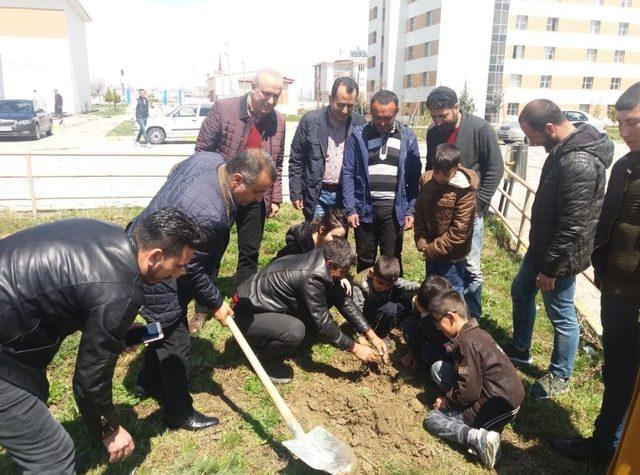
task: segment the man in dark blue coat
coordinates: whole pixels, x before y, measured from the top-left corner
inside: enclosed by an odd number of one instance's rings
[[[340,187],[340,176],[346,140],[351,133],[353,127],[361,125],[365,122],[361,115],[353,111],[359,92],[357,83],[351,77],[340,77],[335,80],[331,92],[329,105],[320,109],[306,113],[302,118],[297,128],[292,142],[289,163],[289,180],[290,198],[294,207],[302,210],[306,221],[310,221],[332,208],[342,209],[342,195]]]
[[[195,411],[188,389],[187,363],[190,340],[187,318],[187,305],[192,300],[213,310],[215,319],[223,324],[233,313],[214,281],[229,240],[230,229],[238,205],[246,205],[263,199],[263,195],[272,185],[276,177],[275,165],[269,154],[260,149],[249,149],[228,161],[215,152],[198,152],[179,164],[147,207],[128,227],[133,232],[146,215],[167,207],[176,207],[182,210],[199,224],[205,236],[205,243],[189,263],[186,276],[145,287],[145,302],[140,314],[148,321],[161,322],[165,338],[149,345],[145,353],[144,367],[138,377],[136,392],[141,396],[151,395],[164,401],[165,424],[170,427],[197,430],[217,424],[218,420]]]

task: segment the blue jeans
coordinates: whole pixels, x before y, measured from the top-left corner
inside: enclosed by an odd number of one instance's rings
[[[147,135],[146,128],[147,118],[143,118],[139,117],[141,118],[136,118],[136,120],[139,126],[139,131],[137,136],[135,142],[139,142],[141,137],[144,137],[145,142],[149,144],[149,140]]]
[[[638,305],[632,305],[623,301],[618,297],[606,291],[601,293],[601,318],[603,329],[603,348],[604,358],[603,371],[604,393],[600,413],[595,421],[594,442],[605,451],[617,447],[622,432],[624,417],[629,405],[634,389],[635,382],[640,363],[640,325],[638,321],[640,309]]]
[[[426,276],[434,274],[441,276],[447,279],[451,284],[454,290],[456,290],[462,297],[465,288],[464,283],[466,265],[466,261],[462,261],[454,263],[450,263],[434,261],[426,261]]]
[[[341,193],[338,191],[333,192],[325,189],[321,189],[320,195],[316,204],[313,217],[314,219],[322,215],[331,208],[340,207],[342,206],[342,200]]]
[[[568,379],[571,375],[578,348],[580,332],[574,305],[575,281],[575,276],[555,279],[555,289],[541,292],[547,314],[554,328],[554,345],[549,371],[555,376],[562,379]],[[517,275],[513,281],[511,289],[513,323],[514,327],[512,344],[521,351],[526,351],[530,350],[536,314],[536,306],[535,299],[539,289],[536,286],[536,273],[529,251],[524,257]]]
[[[482,282],[481,255],[483,244],[484,222],[484,214],[474,218],[474,225],[472,243],[471,249],[466,258],[466,263],[465,286],[464,297],[472,317],[479,318],[482,316]]]

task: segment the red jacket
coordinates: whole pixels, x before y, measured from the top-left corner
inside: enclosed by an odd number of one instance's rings
[[[196,142],[195,151],[210,151],[220,153],[227,161],[243,150],[251,129],[251,120],[247,106],[248,95],[216,101],[211,110],[203,122]],[[270,154],[276,165],[277,171],[277,177],[271,189],[265,195],[264,199],[268,212],[271,202],[282,203],[282,167],[284,155],[285,133],[285,120],[281,114],[273,110],[259,121],[263,129],[261,148]]]

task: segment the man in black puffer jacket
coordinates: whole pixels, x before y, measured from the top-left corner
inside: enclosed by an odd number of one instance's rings
[[[607,136],[588,124],[575,128],[552,101],[541,99],[527,104],[519,116],[519,123],[533,146],[542,145],[549,154],[544,164],[531,215],[530,245],[512,285],[513,318],[514,328],[513,343],[504,349],[515,363],[531,364],[530,348],[536,311],[535,300],[538,289],[542,291],[546,311],[554,327],[554,349],[548,374],[539,379],[531,388],[531,394],[535,397],[546,399],[569,390],[568,379],[571,374],[579,343],[579,329],[574,306],[575,276],[589,267],[596,226],[603,201],[606,177],[605,172],[612,162],[614,146]]]
[[[176,207],[182,210],[199,224],[205,236],[205,243],[189,263],[186,275],[144,288],[145,300],[141,315],[148,321],[161,322],[165,338],[148,346],[145,352],[144,366],[138,377],[136,392],[142,397],[151,395],[163,400],[166,426],[196,431],[217,424],[219,420],[204,415],[194,409],[188,389],[188,356],[190,340],[187,318],[187,306],[192,299],[214,311],[214,317],[223,324],[233,312],[214,282],[229,240],[229,232],[238,205],[247,205],[257,200],[262,200],[264,192],[270,189],[276,177],[276,168],[268,153],[260,149],[250,149],[227,161],[221,155],[211,152],[198,152],[178,165],[144,211],[128,226],[128,231],[133,232],[148,214],[167,207]]]
[[[260,358],[273,383],[282,384],[290,382],[293,374],[291,368],[283,364],[283,360],[293,355],[302,343],[307,330],[317,333],[329,343],[342,350],[351,352],[359,359],[366,362],[378,360],[378,355],[368,346],[357,343],[341,331],[330,312],[330,308],[335,305],[345,318],[358,333],[366,336],[377,351],[386,360],[386,345],[375,333],[351,298],[346,296],[338,281],[346,276],[355,262],[355,254],[344,238],[336,238],[309,253],[286,256],[273,261],[251,278],[243,282],[237,289],[235,313],[237,323]]]
[[[76,474],[73,440],[47,409],[48,391],[47,368],[67,336],[77,331],[82,331],[73,380],[73,392],[79,409],[91,433],[103,442],[109,453],[109,461],[114,462],[127,457],[134,449],[133,439],[119,423],[112,401],[112,377],[119,353],[123,350],[125,335],[143,302],[143,282],[150,284],[182,275],[202,236],[198,227],[181,212],[174,208],[147,215],[131,238],[119,227],[90,219],[74,219],[45,224],[19,232],[0,241],[0,443],[25,473]]]

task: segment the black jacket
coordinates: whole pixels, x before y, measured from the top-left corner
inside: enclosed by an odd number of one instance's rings
[[[138,96],[137,100],[136,109],[136,119],[139,118],[147,118],[149,114],[149,108],[148,99],[145,98],[144,100]]]
[[[330,124],[329,107],[327,106],[320,109],[305,113],[299,123],[291,144],[289,164],[289,185],[291,201],[303,199],[304,204],[303,212],[306,220],[311,220],[321,191],[325,168],[325,159],[327,151]],[[346,138],[350,135],[352,127],[365,124],[364,118],[354,111],[346,124],[347,131]]]
[[[345,297],[339,283],[335,283],[330,276],[321,247],[305,254],[285,256],[272,262],[251,278],[241,283],[236,293],[243,303],[248,300],[252,303],[254,313],[276,312],[288,314],[297,317],[306,324],[312,326],[330,343],[343,350],[351,350],[354,344],[351,338],[343,333],[333,319],[329,310],[332,306],[336,306],[348,322],[358,332],[363,334],[371,327],[351,299]]]
[[[476,172],[480,179],[480,186],[477,192],[477,210],[482,211],[486,210],[504,174],[504,162],[498,142],[496,133],[488,122],[480,118],[463,112],[456,140],[455,145],[461,152],[461,165]],[[431,170],[437,146],[447,141],[438,127],[432,126],[428,129],[426,139],[427,145],[426,170]]]
[[[293,254],[300,254],[312,251],[315,247],[315,242],[312,235],[310,221],[307,221],[291,226],[288,230],[285,237],[285,246],[279,250],[275,257],[275,259]]]
[[[0,377],[34,394],[46,403],[48,396],[47,368],[66,336],[80,330],[81,335],[73,381],[74,396],[85,421],[93,433],[100,436],[106,427],[115,428],[118,423],[112,400],[112,377],[118,357],[124,346],[123,340],[143,301],[142,285],[135,246],[120,227],[88,219],[72,219],[42,225],[19,232],[0,240]]]
[[[481,329],[475,319],[470,319],[462,328],[458,336],[445,345],[455,366],[456,376],[456,385],[447,392],[446,397],[455,406],[463,410],[462,414],[465,421],[469,426],[474,427],[475,420],[483,406],[490,404],[503,408],[503,412],[508,412],[519,407],[524,397],[524,389],[513,365],[504,352],[487,332]]]
[[[631,172],[631,160],[640,160],[640,152],[630,152],[621,158],[613,165],[609,179],[595,235],[594,249],[591,257],[591,261],[594,268],[596,283],[600,285],[605,274],[608,257],[610,249],[609,244],[613,225],[621,211]]]
[[[145,285],[145,302],[140,314],[148,321],[158,321],[164,326],[171,325],[186,313],[186,306],[194,297],[199,304],[215,310],[223,304],[223,296],[214,281],[229,240],[229,234],[235,208],[232,211],[232,216],[228,218],[225,197],[219,186],[218,167],[226,162],[222,156],[213,152],[198,152],[179,164],[143,212],[129,224],[127,231],[131,233],[142,219],[153,212],[169,207],[178,207],[198,223],[206,237],[206,242],[195,254],[187,269],[187,274],[177,279],[172,279],[153,285]]]
[[[532,209],[529,252],[531,253],[535,270],[549,276],[558,278],[576,275],[587,268],[593,247],[595,230],[603,200],[606,176],[605,171],[612,161],[614,146],[605,134],[601,134],[591,125],[582,125],[551,151],[543,166],[539,183]]]

